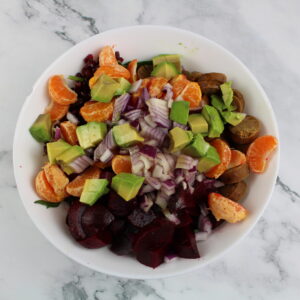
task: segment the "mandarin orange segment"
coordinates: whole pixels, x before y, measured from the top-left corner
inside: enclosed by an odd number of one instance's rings
[[[69,105],[61,105],[53,101],[52,100],[46,109],[45,112],[50,114],[50,117],[52,121],[56,121],[62,119],[67,113],[69,109]]]
[[[227,168],[230,162],[231,158],[231,151],[229,147],[226,142],[220,139],[214,139],[210,144],[214,147],[215,147],[220,157],[220,163],[212,168],[207,172],[205,174],[207,177],[212,178],[219,178],[224,172]]]
[[[35,179],[35,188],[37,193],[41,199],[46,201],[53,202],[60,202],[62,199],[54,193],[54,191],[48,182],[45,174],[44,169],[37,174],[37,175]]]
[[[238,150],[231,150],[231,158],[230,162],[228,166],[228,169],[241,165],[245,163],[246,163],[246,158],[245,154]]]
[[[110,46],[104,46],[100,52],[99,57],[99,65],[102,66],[111,66],[116,65],[118,64],[117,60],[115,56],[115,53],[112,47]]]
[[[103,122],[109,120],[111,120],[112,114],[113,114],[114,102],[112,101],[108,103],[98,102],[93,101],[89,101],[84,104],[84,106],[80,109],[80,113],[86,122],[93,122],[91,121],[99,122]]]
[[[144,88],[149,86],[151,79],[149,78],[145,78],[145,80],[144,78],[140,87],[136,92],[132,93],[132,98],[131,96],[130,103],[133,105],[135,105],[138,99],[142,94]]]
[[[166,78],[160,77],[152,77],[149,84],[149,93],[151,97],[160,97],[162,93],[163,88],[167,83],[168,82]]]
[[[106,163],[99,161],[96,162],[92,165],[98,167],[96,168],[104,169],[110,166],[111,166],[111,161],[110,161]]]
[[[117,174],[124,172],[125,173],[129,173],[133,172],[131,170],[132,165],[131,163],[131,159],[129,155],[116,155],[112,160],[112,170]]]
[[[68,183],[69,183],[69,179],[68,178],[60,168],[55,164],[53,164],[47,163],[43,168],[47,181],[52,188],[55,194],[61,199],[65,198],[67,195],[65,189]]]
[[[132,83],[136,81],[137,63],[138,63],[137,59],[135,59],[131,61],[128,65],[128,69],[130,73],[130,77],[129,81]]]
[[[249,213],[248,212],[242,205],[225,197],[220,194],[216,193],[210,193],[208,199],[208,204],[211,211],[214,216],[218,221],[222,219],[225,220],[230,223],[235,223],[241,221],[246,218]]]
[[[251,143],[247,151],[246,157],[251,171],[255,173],[263,173],[266,169],[268,160],[269,160],[273,152],[274,152],[278,145],[278,141],[276,137],[270,135],[267,135],[259,137]]]
[[[199,107],[201,101],[202,95],[200,87],[197,82],[189,82],[178,97],[177,99],[180,100],[184,100],[189,102],[190,104],[190,108],[195,108]]]
[[[51,100],[61,105],[69,105],[77,101],[77,93],[70,89],[67,84],[63,76],[61,75],[55,75],[51,77],[50,78],[48,82],[48,89]]]
[[[67,142],[72,145],[74,145],[78,144],[78,140],[77,136],[76,131],[77,126],[69,121],[65,121],[60,124],[60,128],[63,139]]]
[[[86,180],[89,179],[98,179],[100,176],[100,172],[99,168],[95,167],[90,167],[80,175],[79,175],[66,186],[66,189],[67,193],[71,195],[76,197],[80,197]]]
[[[102,74],[105,74],[113,78],[118,78],[122,77],[128,80],[130,79],[130,72],[124,67],[118,64],[119,65],[109,66],[102,66],[98,68],[94,74],[94,76],[97,80]]]
[[[181,74],[171,80],[171,84],[173,87],[173,94],[175,100],[181,93],[190,81],[188,80],[187,79],[185,75]]]

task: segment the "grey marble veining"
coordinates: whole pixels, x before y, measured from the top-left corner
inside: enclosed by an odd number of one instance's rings
[[[300,298],[300,263],[298,258],[300,251],[300,201],[299,178],[300,162],[298,154],[300,148],[299,127],[299,117],[300,105],[298,92],[300,84],[299,58],[300,46],[300,2],[296,0],[237,1],[183,0],[174,1],[166,0],[92,0],[88,1],[68,0],[11,0],[0,2],[0,30],[1,36],[0,51],[1,81],[0,115],[1,119],[0,142],[0,294],[0,300],[33,299],[81,300],[158,299],[247,299],[284,299],[295,300]],[[221,44],[240,58],[256,76],[266,91],[271,101],[279,123],[281,143],[281,168],[271,203],[250,235],[218,261],[196,272],[179,277],[160,280],[129,280],[117,278],[94,272],[70,260],[57,251],[38,231],[27,216],[18,196],[12,170],[12,139],[18,113],[36,78],[57,56],[73,45],[90,36],[111,28],[137,24],[164,24],[184,28],[201,34]]]

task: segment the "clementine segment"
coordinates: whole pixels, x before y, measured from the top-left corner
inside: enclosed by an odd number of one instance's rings
[[[131,170],[132,165],[131,164],[131,160],[129,155],[116,155],[112,160],[112,170],[117,174],[124,172],[125,173],[129,173],[133,172]]]
[[[109,66],[102,66],[98,68],[94,74],[94,76],[97,80],[100,76],[100,75],[105,74],[113,78],[118,78],[123,77],[128,80],[130,79],[130,72],[124,67],[118,64],[119,65]]]
[[[220,177],[227,168],[230,162],[231,158],[231,151],[229,147],[226,142],[220,139],[214,139],[210,144],[214,147],[215,147],[220,157],[220,163],[212,168],[207,172],[204,174],[208,177],[212,178],[216,178]]]
[[[63,76],[61,75],[55,75],[51,77],[50,78],[48,82],[48,89],[50,97],[53,101],[61,105],[68,105],[73,103],[76,102],[77,98],[77,93],[70,89],[67,84]]]
[[[142,94],[145,87],[148,88],[149,85],[151,80],[150,78],[145,78],[145,80],[144,78],[140,87],[137,91],[133,93],[131,98],[130,101],[131,104],[135,105],[138,99]]]
[[[106,163],[100,162],[102,161],[98,161],[94,163],[93,166],[95,166],[101,169],[104,169],[110,166],[111,166],[111,161],[110,161]]]
[[[259,137],[252,142],[249,147],[246,154],[248,163],[251,171],[255,173],[263,173],[267,167],[267,163],[270,158],[271,155],[277,147],[278,145],[278,141],[276,137],[269,135],[265,135],[267,136],[263,136]]]
[[[115,56],[115,53],[112,47],[110,46],[106,46],[104,47],[103,47],[99,55],[99,65],[102,66],[111,66],[116,65],[118,64],[117,60]]]
[[[152,77],[149,84],[149,93],[151,97],[160,97],[162,93],[163,88],[167,83],[168,82],[166,78],[160,77]]]
[[[246,158],[245,154],[240,151],[236,150],[231,150],[231,158],[230,162],[228,166],[228,169],[241,165],[245,163],[246,163]]]
[[[80,197],[86,180],[89,179],[98,179],[100,176],[100,170],[96,167],[90,167],[80,175],[79,175],[66,186],[66,189],[67,193],[71,195],[76,197]]]
[[[114,105],[113,101],[106,103],[93,101],[89,101],[84,104],[84,106],[80,109],[80,113],[86,122],[90,122],[94,121],[99,122],[103,122],[111,119],[113,112]]]
[[[171,84],[173,87],[173,96],[175,100],[181,93],[190,81],[188,80],[187,79],[185,75],[181,74],[171,80]]]
[[[128,69],[130,73],[130,77],[129,81],[132,83],[136,81],[136,77],[137,65],[138,62],[137,59],[135,59],[131,61],[128,65]]]
[[[178,99],[188,101],[190,104],[190,108],[195,108],[199,107],[201,101],[202,95],[200,87],[197,82],[189,82],[186,86],[182,92],[178,97]]]
[[[72,145],[76,145],[78,142],[76,131],[77,126],[74,124],[68,121],[67,121],[60,123],[60,128],[63,139],[67,142]]]
[[[62,119],[67,113],[69,109],[69,105],[61,105],[53,101],[52,100],[46,109],[45,112],[50,114],[50,117],[52,121],[56,121]]]

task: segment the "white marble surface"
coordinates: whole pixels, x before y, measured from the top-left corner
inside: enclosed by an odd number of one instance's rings
[[[299,178],[300,162],[298,154],[300,149],[299,126],[300,104],[299,100],[300,72],[299,56],[300,50],[300,4],[298,0],[206,1],[190,0],[163,1],[155,0],[92,0],[88,1],[70,0],[1,0],[0,5],[0,92],[0,117],[1,121],[0,140],[0,300],[32,299],[82,300],[147,299],[228,299],[232,300],[239,299],[286,299],[291,300],[300,298],[300,203]],[[264,215],[251,233],[242,243],[216,262],[194,273],[175,278],[144,281],[120,279],[94,272],[68,259],[55,249],[37,230],[25,212],[16,189],[12,168],[12,139],[18,113],[35,80],[54,59],[74,44],[96,33],[112,28],[136,24],[166,24],[188,29],[201,34],[221,44],[238,56],[258,78],[269,96],[278,119],[281,138],[281,168],[272,200]]]

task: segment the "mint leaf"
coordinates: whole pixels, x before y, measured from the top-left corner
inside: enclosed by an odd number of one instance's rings
[[[46,206],[46,208],[57,207],[60,205],[60,202],[57,202],[53,203],[55,202],[50,202],[42,200],[38,200],[34,202],[34,203]]]
[[[220,86],[222,94],[222,97],[226,107],[229,108],[231,103],[232,103],[233,99],[233,91],[231,87],[232,83],[233,82],[229,81],[221,85]]]
[[[85,80],[83,78],[76,76],[74,76],[70,75],[69,77],[68,75],[68,79],[79,82],[83,82]]]

